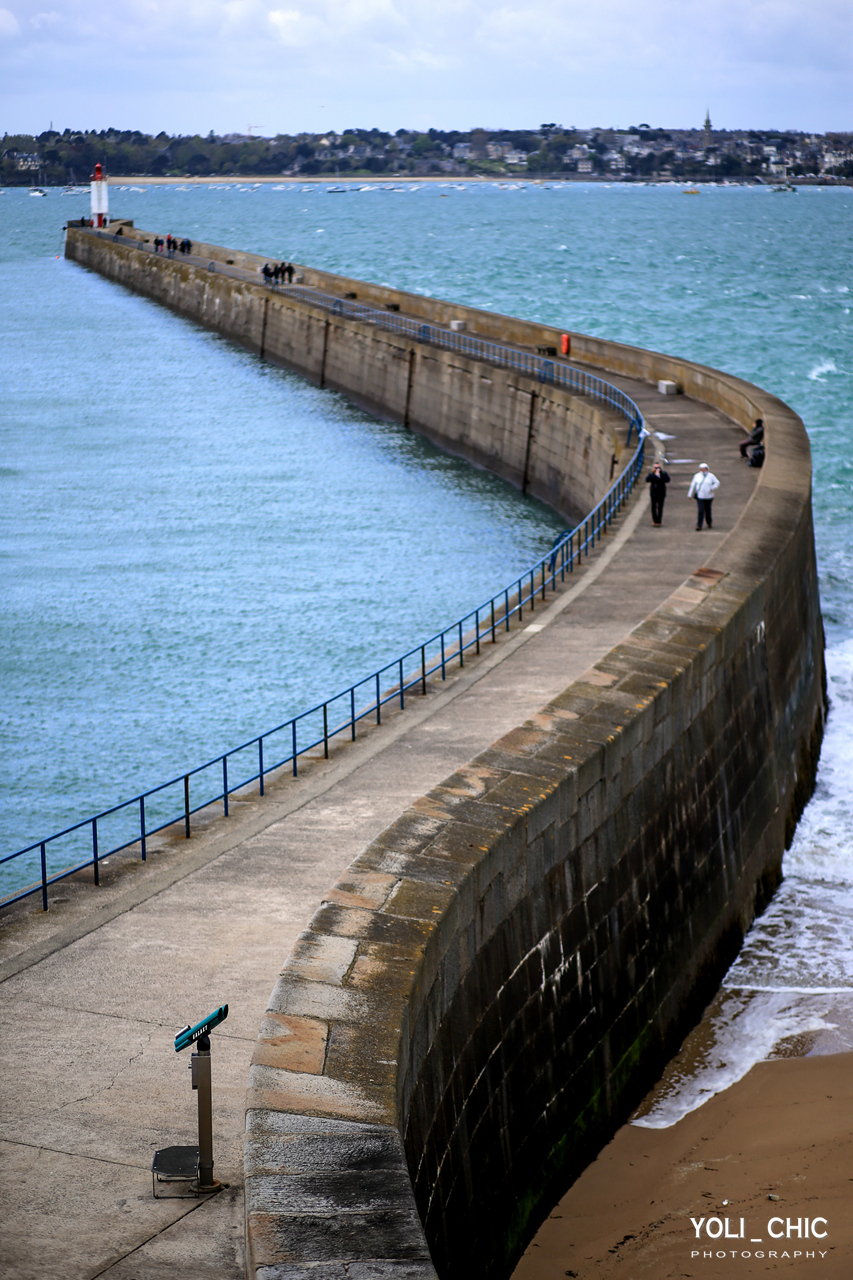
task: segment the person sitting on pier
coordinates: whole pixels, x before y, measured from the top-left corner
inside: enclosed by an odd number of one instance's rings
[[[749,456],[748,450],[763,444],[764,430],[763,419],[757,418],[754,423],[753,427],[746,440],[741,441],[739,446],[741,457],[745,459]]]

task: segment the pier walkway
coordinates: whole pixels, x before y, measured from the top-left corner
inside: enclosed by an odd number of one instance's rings
[[[651,526],[645,485],[582,570],[523,626],[378,728],[273,788],[264,800],[232,798],[232,814],[164,847],[144,865],[111,858],[97,890],[88,877],[66,882],[43,916],[33,899],[0,918],[0,1274],[7,1280],[160,1280],[238,1280],[243,1271],[242,1141],[246,1080],[261,1018],[284,959],[323,895],[357,853],[418,796],[538,709],[600,658],[707,559],[733,527],[752,493],[756,475],[738,457],[743,432],[720,414],[683,396],[663,398],[650,386],[605,374],[639,404],[650,430],[664,433],[672,483],[661,529]],[[188,1055],[173,1052],[174,1031],[223,1002],[230,1004],[230,1018],[212,1036],[216,1176],[230,1185],[212,1199],[152,1199],[150,1163],[157,1147],[196,1141],[195,1095],[191,1092]],[[695,533],[695,505],[685,499],[689,478],[704,460],[720,479],[713,532]]]

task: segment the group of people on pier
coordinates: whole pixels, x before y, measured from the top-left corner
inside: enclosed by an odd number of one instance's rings
[[[719,486],[719,480],[710,470],[708,464],[703,462],[693,477],[688,492],[688,497],[697,500],[697,516],[696,531],[701,531],[706,523],[709,530],[712,526],[712,505],[714,496]],[[655,527],[662,524],[663,509],[668,485],[671,481],[669,474],[664,470],[660,462],[655,462],[645,481],[649,486],[652,523]],[[764,425],[762,419],[756,419],[748,438],[739,444],[741,458],[748,460],[750,466],[761,467],[764,461]]]
[[[271,285],[288,284],[292,283],[295,269],[293,264],[289,262],[282,262],[270,267],[270,263],[265,263],[262,269],[262,274],[266,283]]]
[[[165,239],[156,235],[154,239],[154,244],[155,252],[160,252],[165,248],[168,257],[173,257],[176,252],[183,254],[190,254],[192,251],[192,241],[186,237],[180,241],[169,233]]]

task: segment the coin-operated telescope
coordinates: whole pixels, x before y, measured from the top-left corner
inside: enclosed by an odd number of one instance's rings
[[[195,1044],[198,1050],[191,1055],[192,1087],[198,1094],[198,1119],[199,1141],[197,1146],[175,1146],[156,1151],[152,1165],[152,1192],[157,1198],[157,1183],[174,1182],[186,1182],[194,1184],[188,1194],[195,1195],[217,1191],[223,1186],[213,1176],[212,1099],[211,1073],[210,1032],[228,1017],[228,1004],[223,1004],[193,1026],[188,1024],[176,1033],[174,1043],[176,1053]]]

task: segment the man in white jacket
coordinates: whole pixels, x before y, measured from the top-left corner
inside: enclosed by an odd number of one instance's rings
[[[700,466],[700,470],[693,476],[687,497],[694,497],[697,501],[697,532],[703,528],[703,520],[707,521],[708,529],[712,528],[712,503],[714,494],[719,486],[719,482],[715,475],[709,471],[708,464],[703,462]]]

